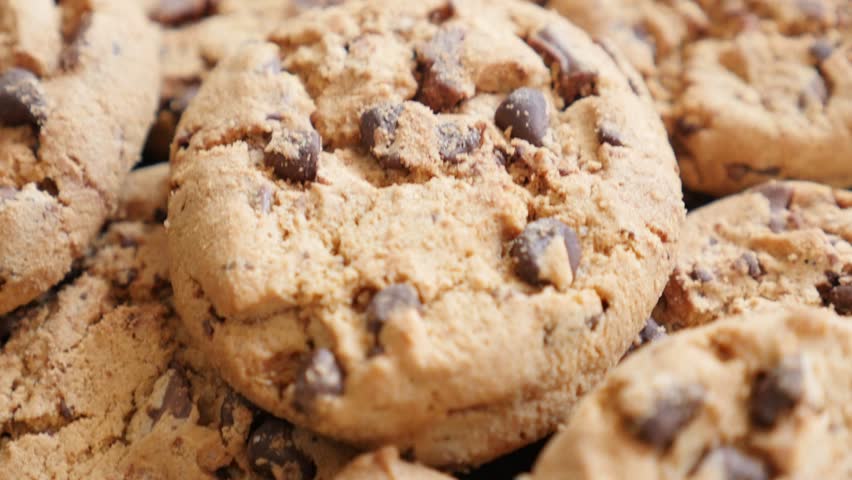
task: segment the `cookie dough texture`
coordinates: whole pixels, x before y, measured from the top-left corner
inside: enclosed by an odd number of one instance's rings
[[[348,465],[336,476],[334,480],[451,480],[452,477],[420,465],[410,463],[400,460],[398,451],[392,447],[386,447],[379,450],[359,456]]]
[[[269,416],[242,400],[218,377],[198,350],[188,345],[187,338],[170,305],[165,229],[152,217],[130,213],[113,222],[98,240],[76,274],[32,304],[0,318],[0,479],[217,479],[282,478],[281,471],[301,472],[305,475],[285,478],[331,478],[352,455],[346,450]],[[131,174],[128,185],[135,185],[136,178],[157,174],[157,170]],[[159,184],[167,184],[167,169],[159,169]],[[270,444],[276,445],[277,457],[270,456]],[[134,199],[137,206],[145,202],[144,197]]]
[[[655,320],[673,329],[696,326],[770,302],[830,307],[843,316],[852,313],[852,193],[806,182],[771,182],[716,202],[688,214],[679,248],[677,265],[654,313]]]
[[[553,0],[548,4],[596,35],[611,39],[644,75],[664,117],[678,158],[685,187],[718,196],[733,193],[770,179],[802,179],[848,188],[852,183],[852,137],[852,6],[847,0],[813,0],[659,1],[655,0],[588,2],[569,0]]]
[[[97,234],[107,216],[116,208],[119,188],[138,156],[156,105],[158,71],[157,60],[157,34],[138,8],[130,2],[92,0],[88,1],[12,0],[0,3],[0,189],[0,313],[6,313],[36,298],[62,279]]]
[[[145,162],[156,162],[167,161],[169,157],[169,147],[178,121],[189,102],[196,94],[201,83],[211,69],[230,52],[247,42],[261,40],[281,22],[309,8],[317,8],[340,2],[331,0],[137,0],[142,4],[150,19],[158,23],[162,30],[162,45],[160,52],[162,75],[159,110],[156,121],[146,141]]]
[[[638,97],[613,60],[581,32],[556,15],[524,2],[358,1],[307,13],[279,28],[266,43],[249,44],[217,66],[183,116],[173,145],[169,237],[176,305],[191,335],[215,362],[229,383],[259,406],[303,426],[365,448],[393,444],[419,462],[452,468],[481,463],[552,432],[568,408],[623,354],[644,323],[670,272],[684,210],[672,155],[661,124],[646,99]]]
[[[852,473],[850,456],[852,419],[848,408],[852,375],[847,367],[852,348],[852,324],[825,309],[783,308],[777,306],[676,334],[642,348],[613,371],[594,393],[581,400],[566,428],[548,444],[535,466],[531,479],[692,479],[849,478]]]

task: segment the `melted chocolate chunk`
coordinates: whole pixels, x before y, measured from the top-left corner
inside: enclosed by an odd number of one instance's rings
[[[607,144],[616,147],[624,146],[625,142],[620,133],[612,125],[601,125],[598,129],[598,139],[601,144]]]
[[[275,174],[278,178],[295,182],[310,182],[315,180],[318,169],[319,155],[322,149],[321,141],[318,133],[314,130],[290,132],[281,144],[276,145],[276,150],[265,152],[265,165],[272,167]]]
[[[760,427],[769,428],[773,427],[780,418],[792,411],[801,400],[804,394],[804,372],[801,358],[797,356],[791,356],[783,359],[775,368],[757,375],[752,386],[752,391],[749,408],[752,422]]]
[[[148,414],[154,423],[158,422],[163,415],[168,413],[175,418],[180,419],[188,418],[192,410],[192,401],[189,380],[181,373],[175,370],[169,379],[161,404],[158,408],[148,410]]]
[[[267,417],[250,435],[248,441],[246,452],[251,469],[257,474],[272,479],[313,480],[316,474],[316,463],[299,450],[293,440],[293,426],[286,421],[272,417]]]
[[[364,112],[360,118],[360,136],[362,146],[375,155],[381,164],[387,168],[402,168],[399,158],[393,155],[379,154],[378,147],[389,147],[394,141],[399,117],[403,110],[403,104],[392,105],[387,104],[372,108]]]
[[[569,106],[575,101],[585,96],[595,95],[597,91],[597,72],[586,68],[572,55],[570,46],[565,44],[556,31],[550,27],[546,27],[531,37],[528,42],[544,59],[551,67],[555,76],[554,81],[556,89],[565,102],[565,107]]]
[[[575,274],[581,258],[581,248],[579,240],[573,229],[557,219],[553,218],[544,218],[528,224],[522,233],[513,241],[510,254],[514,262],[515,272],[521,279],[532,285],[539,286],[549,283],[547,279],[541,278],[541,263],[551,243],[555,241],[562,241],[568,255],[571,269]]]
[[[840,276],[833,272],[826,272],[827,281],[816,286],[817,289],[825,306],[833,306],[837,313],[841,315],[852,315],[852,284],[840,284]]]
[[[636,340],[632,343],[625,355],[629,355],[645,345],[656,341],[666,337],[667,336],[665,328],[659,325],[653,318],[649,317],[638,335]]]
[[[748,271],[749,276],[756,280],[757,280],[765,273],[756,256],[753,252],[746,252],[739,258],[745,265]]]
[[[703,387],[696,385],[685,385],[671,388],[658,398],[650,415],[637,421],[634,426],[637,438],[643,442],[662,450],[668,449],[674,441],[678,433],[698,415],[703,404],[705,394]]]
[[[511,129],[510,137],[524,140],[535,146],[542,146],[549,125],[548,108],[547,101],[541,92],[532,88],[523,87],[512,92],[499,106],[495,114],[495,122],[498,127],[504,130]]]
[[[407,284],[393,284],[375,294],[367,307],[366,313],[367,325],[368,330],[377,334],[395,312],[412,309],[420,309],[421,303],[417,291],[411,286]]]
[[[829,58],[832,54],[834,50],[833,45],[824,39],[817,39],[812,45],[809,50],[812,56],[820,63],[824,61]]]
[[[325,395],[334,396],[341,395],[343,391],[344,376],[335,356],[331,351],[325,348],[319,348],[312,353],[303,364],[297,375],[294,387],[294,397],[296,405],[304,411],[308,411],[316,398]]]
[[[461,63],[461,50],[465,36],[464,31],[458,28],[441,29],[429,42],[417,48],[417,59],[422,78],[420,89],[417,99],[436,112],[441,112],[452,108],[468,97],[467,76]]]
[[[17,68],[12,68],[3,73],[0,77],[0,125],[16,127],[16,126],[29,125],[39,129],[46,120],[46,101],[38,78],[29,71]]]
[[[452,123],[447,123],[437,126],[439,142],[439,153],[443,161],[453,163],[457,163],[461,161],[461,156],[473,152],[481,146],[482,142],[482,133],[480,129],[475,127],[464,128]]]
[[[216,0],[160,0],[158,7],[151,15],[151,19],[163,25],[172,27],[199,20],[204,17],[212,13],[215,8]]]

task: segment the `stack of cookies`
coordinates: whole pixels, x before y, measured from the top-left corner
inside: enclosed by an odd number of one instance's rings
[[[852,197],[852,124],[852,4],[847,0],[418,0],[8,0],[0,3],[0,479],[512,479],[852,479],[852,322]]]

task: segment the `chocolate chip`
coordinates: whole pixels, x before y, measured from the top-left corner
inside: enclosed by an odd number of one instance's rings
[[[5,316],[0,316],[0,348],[4,345],[11,335],[15,328],[18,323],[19,319],[12,315],[7,315]],[[6,280],[0,277],[0,289],[6,284]]]
[[[232,427],[236,422],[236,418],[237,412],[244,409],[250,412],[252,408],[248,402],[239,394],[231,390],[229,390],[220,408],[220,422],[223,427]]]
[[[756,256],[753,252],[745,252],[740,258],[747,268],[749,276],[756,280],[757,280],[765,273]]]
[[[606,144],[617,147],[626,145],[620,133],[611,125],[600,125],[598,128],[598,139],[600,144]]]
[[[317,175],[319,155],[322,148],[319,134],[313,130],[289,132],[281,142],[277,142],[273,150],[265,152],[265,165],[272,167],[277,177],[294,182],[307,182],[314,181]]]
[[[445,123],[437,127],[439,143],[439,152],[442,160],[447,162],[456,163],[461,161],[460,156],[474,151],[482,145],[482,133],[479,128],[473,127],[463,128],[453,123]]]
[[[46,102],[37,77],[25,69],[13,68],[8,70],[0,76],[0,125],[13,126],[30,125],[34,127],[40,127],[45,122]]]
[[[522,87],[512,92],[498,107],[495,114],[495,122],[499,128],[505,130],[511,128],[510,137],[525,140],[535,146],[542,146],[544,137],[547,133],[549,121],[547,101],[541,92],[532,88]]]
[[[57,197],[59,194],[59,188],[56,182],[52,178],[46,177],[36,183],[37,190],[44,192],[53,197]]]
[[[272,417],[268,417],[250,434],[246,451],[248,460],[251,468],[256,474],[272,479],[314,480],[317,468],[315,463],[298,449],[293,440],[293,426],[286,421]]]
[[[174,418],[181,419],[186,418],[190,415],[192,408],[192,402],[189,382],[181,372],[174,371],[169,380],[164,393],[161,404],[158,408],[153,409],[149,409],[148,414],[155,424],[168,411]]]
[[[454,107],[469,96],[468,79],[461,62],[461,49],[465,36],[464,31],[458,28],[441,29],[429,42],[417,47],[417,58],[419,69],[422,75],[422,81],[417,99],[436,112],[441,112]]]
[[[59,407],[59,412],[62,417],[67,421],[73,420],[74,415],[73,411],[67,404],[64,398],[60,398]]]
[[[316,397],[326,395],[341,395],[343,391],[343,374],[335,356],[331,351],[325,348],[319,348],[309,356],[298,372],[294,387],[294,396],[296,405],[305,411],[309,410],[311,405]]]
[[[852,285],[839,285],[832,288],[828,294],[827,299],[827,303],[833,306],[839,315],[848,315],[852,314]]]
[[[165,222],[167,218],[167,211],[164,209],[159,207],[153,211],[153,218],[155,222],[161,224]]]
[[[646,321],[645,325],[640,332],[639,336],[643,344],[655,341],[665,337],[666,335],[665,329],[657,323],[654,319],[649,317]]]
[[[625,355],[632,353],[641,347],[647,344],[661,339],[667,336],[665,328],[659,325],[653,318],[649,317],[643,327],[640,331],[637,338],[629,348]]]
[[[443,23],[454,16],[456,12],[455,7],[451,1],[448,1],[446,4],[434,9],[430,11],[428,17],[430,22],[434,24],[439,24]]]
[[[809,50],[810,54],[820,63],[824,61],[830,57],[834,50],[833,45],[824,39],[817,39],[812,45]]]
[[[374,333],[378,333],[387,321],[389,321],[392,315],[396,312],[412,309],[420,309],[421,303],[417,291],[411,286],[407,284],[393,284],[375,294],[368,305],[366,312],[367,326],[368,330]]]
[[[714,450],[706,457],[705,462],[719,462],[726,480],[770,480],[769,471],[767,467],[763,462],[744,453],[735,447],[725,446]]]
[[[531,47],[537,51],[551,67],[555,76],[555,85],[558,92],[565,102],[565,107],[569,106],[575,101],[580,98],[596,94],[598,76],[596,72],[584,68],[570,52],[569,46],[565,45],[554,30],[550,27],[546,27],[531,37],[528,41]]]
[[[668,449],[674,441],[678,433],[698,415],[704,400],[704,389],[700,385],[690,385],[673,387],[656,400],[653,412],[647,417],[641,419],[634,424],[636,437],[643,442],[661,450]]]
[[[177,26],[181,24],[198,20],[211,13],[215,2],[210,0],[160,0],[159,4],[156,10],[152,13],[151,18],[158,23],[168,26]]]
[[[402,166],[398,157],[380,152],[380,148],[387,148],[393,143],[399,117],[403,110],[403,104],[386,104],[369,109],[361,115],[359,128],[362,146],[375,155],[383,166],[387,168],[398,168]]]
[[[689,136],[701,130],[703,126],[697,119],[690,117],[681,117],[676,120],[675,125],[676,130],[678,134],[685,136]]]
[[[701,267],[695,266],[689,276],[694,280],[696,280],[705,283],[713,281],[714,277],[713,273]]]
[[[759,193],[767,198],[769,202],[771,210],[784,210],[788,208],[792,200],[793,192],[793,188],[787,184],[771,182],[754,188],[755,192]]]
[[[762,372],[757,375],[752,386],[752,390],[749,407],[751,420],[756,425],[768,428],[774,426],[778,419],[793,409],[802,399],[804,392],[804,375],[802,361],[799,356],[790,356],[785,358],[774,368],[766,372]]]
[[[515,273],[523,280],[532,285],[539,286],[550,282],[549,278],[541,278],[542,260],[552,242],[556,240],[561,240],[567,253],[572,271],[575,275],[581,256],[581,248],[579,240],[574,230],[556,218],[544,218],[528,224],[524,230],[512,243],[510,254],[514,262]]]

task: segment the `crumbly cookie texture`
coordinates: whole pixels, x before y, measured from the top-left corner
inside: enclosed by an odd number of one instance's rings
[[[733,193],[770,179],[804,179],[846,188],[852,184],[852,164],[844,159],[852,158],[852,5],[847,0],[740,0],[721,2],[714,0],[659,0],[588,2],[569,0],[553,0],[548,4],[596,34],[611,38],[645,76],[665,120],[677,154],[685,187],[718,196]]]
[[[404,461],[399,458],[399,453],[394,447],[386,447],[379,450],[359,456],[348,465],[336,476],[334,480],[450,480],[454,478],[429,468]]]
[[[852,415],[849,410],[851,374],[847,364],[852,348],[852,324],[826,309],[775,306],[673,335],[640,350],[611,372],[595,392],[581,400],[567,426],[550,442],[539,458],[530,479],[678,479],[713,480],[734,479],[767,480],[771,478],[850,478],[852,462],[848,453],[852,443]]]
[[[98,233],[106,217],[116,208],[119,188],[138,156],[156,105],[158,75],[156,30],[147,22],[138,7],[130,2],[89,0],[56,2],[49,0],[8,0],[0,4],[0,183],[0,315],[35,299],[62,279]]]
[[[679,248],[677,265],[654,313],[655,320],[674,329],[695,326],[750,309],[760,303],[777,302],[830,307],[841,315],[852,315],[852,197],[852,193],[806,182],[771,182],[706,206],[689,214]]]
[[[261,407],[301,425],[366,448],[392,444],[419,462],[452,468],[481,463],[552,432],[571,404],[620,358],[644,323],[670,272],[684,211],[673,156],[659,119],[609,55],[561,17],[520,1],[404,2],[380,0],[310,11],[280,27],[267,43],[248,44],[213,70],[182,118],[173,146],[169,238],[176,305],[189,331],[236,389]]]
[[[142,3],[149,17],[162,27],[162,46],[160,52],[162,79],[159,108],[156,121],[146,140],[144,160],[151,163],[167,161],[169,157],[169,148],[179,118],[193,97],[197,94],[199,86],[208,73],[222,58],[245,42],[261,40],[282,21],[310,8],[317,8],[341,2],[332,0],[136,0]]]
[[[0,479],[168,479],[331,478],[352,455],[350,451],[264,413],[237,395],[219,378],[199,350],[192,347],[171,306],[165,229],[150,212],[166,204],[149,195],[133,198],[134,205],[151,204],[143,209],[123,209],[123,219],[114,221],[95,244],[77,272],[33,304],[0,318],[0,471]],[[167,185],[167,169],[133,173],[127,185],[134,186],[158,174],[160,185]]]

